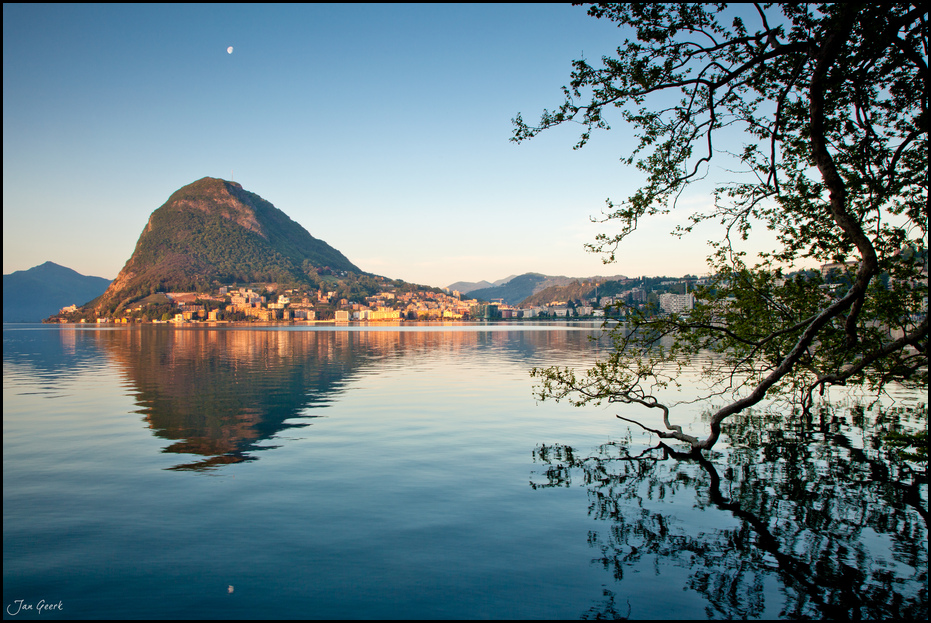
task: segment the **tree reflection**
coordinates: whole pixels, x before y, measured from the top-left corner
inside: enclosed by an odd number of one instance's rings
[[[569,445],[541,445],[533,455],[545,468],[531,483],[532,488],[567,487],[577,479],[589,490],[589,515],[609,526],[589,532],[589,545],[599,553],[595,559],[623,585],[626,573],[647,565],[689,568],[688,588],[704,596],[708,618],[759,618],[779,607],[779,616],[790,618],[925,618],[927,614],[928,551],[927,471],[880,447],[851,448],[850,429],[827,408],[819,421],[805,422],[794,431],[786,428],[786,420],[769,414],[751,414],[730,424],[726,431],[731,447],[707,457],[697,452],[681,452],[664,444],[635,450],[631,437],[599,446],[591,456],[581,456]],[[586,613],[584,618],[613,618],[625,615],[622,601],[610,591],[604,592],[607,600]],[[683,510],[683,501],[691,502],[691,509]],[[726,514],[707,515],[715,509]]]

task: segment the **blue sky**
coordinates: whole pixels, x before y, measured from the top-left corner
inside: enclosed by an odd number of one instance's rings
[[[608,267],[582,247],[608,226],[591,224],[608,197],[619,200],[634,191],[640,174],[618,163],[630,146],[630,132],[618,123],[581,150],[572,150],[580,126],[558,128],[522,145],[511,143],[512,119],[519,111],[528,122],[558,105],[574,58],[595,59],[614,50],[624,37],[614,24],[586,16],[584,8],[565,5],[127,5],[3,5],[3,274],[52,261],[84,273],[113,279],[129,257],[149,215],[177,189],[204,176],[233,179],[269,201],[366,271],[439,287],[458,281],[493,280],[530,271],[571,276],[704,273],[707,235],[699,232],[683,242],[668,235],[678,221],[670,217],[646,224]]]

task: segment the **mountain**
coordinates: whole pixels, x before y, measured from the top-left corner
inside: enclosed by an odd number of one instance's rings
[[[552,288],[566,287],[577,282],[603,282],[609,280],[624,280],[625,276],[603,277],[573,278],[561,276],[549,276],[537,273],[525,273],[525,274],[496,281],[494,286],[468,291],[470,297],[488,301],[501,299],[506,303],[512,305],[520,304],[530,297],[545,290]]]
[[[596,296],[612,296],[620,290],[620,281],[575,280],[567,285],[556,285],[547,287],[533,294],[522,301],[521,306],[531,307],[547,305],[556,302],[574,301],[592,298]]]
[[[516,277],[518,275],[510,275],[510,276],[493,282],[489,282],[485,280],[478,282],[468,282],[462,281],[456,282],[446,287],[446,289],[459,291],[464,294],[470,293],[476,290],[495,287],[505,284]]]
[[[520,275],[510,275],[510,276],[494,281],[490,286],[499,286],[504,285]]]
[[[543,287],[537,287],[549,278],[539,273],[525,273],[493,286],[468,292],[470,297],[488,301],[500,299],[509,304],[515,305]]]
[[[475,290],[491,287],[495,285],[485,280],[478,282],[469,282],[459,281],[447,286],[447,289],[453,291],[458,291],[462,293],[469,293]]]
[[[128,303],[158,291],[187,291],[212,289],[216,283],[251,282],[308,282],[315,272],[341,271],[362,272],[340,252],[321,240],[315,238],[283,212],[257,194],[244,190],[239,183],[206,177],[175,191],[164,204],[152,213],[129,260],[101,298],[92,304],[99,313],[112,312]]]
[[[57,313],[61,308],[71,305],[82,305],[102,294],[111,282],[105,278],[83,275],[69,268],[49,262],[40,265],[24,271],[18,271],[3,276],[3,322],[40,322],[45,318]]]

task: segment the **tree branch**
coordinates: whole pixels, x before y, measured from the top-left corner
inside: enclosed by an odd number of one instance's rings
[[[852,345],[857,343],[856,320],[863,304],[863,298],[869,282],[878,269],[878,261],[874,247],[857,222],[847,210],[847,189],[828,150],[825,135],[825,104],[824,97],[827,75],[849,35],[857,14],[858,10],[845,10],[815,53],[816,64],[810,80],[810,107],[811,149],[812,157],[829,192],[831,214],[835,223],[851,238],[862,256],[857,273],[856,282],[851,291],[851,308],[846,321],[847,342]]]
[[[848,379],[860,373],[872,364],[896,352],[904,350],[908,345],[921,349],[927,346],[921,344],[922,338],[927,339],[929,329],[927,315],[916,327],[913,331],[879,349],[865,355],[855,363],[848,366],[842,371],[834,374],[821,375],[808,389],[806,393],[806,404],[810,404],[813,392],[819,387],[831,384],[842,384]]]

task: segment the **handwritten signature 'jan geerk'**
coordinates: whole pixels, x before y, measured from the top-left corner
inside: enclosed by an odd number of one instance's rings
[[[56,602],[49,602],[43,599],[34,604],[25,602],[25,600],[20,599],[14,601],[6,606],[6,611],[9,616],[15,616],[21,613],[36,613],[40,614],[51,611],[58,611],[63,612],[63,605],[62,601]]]

